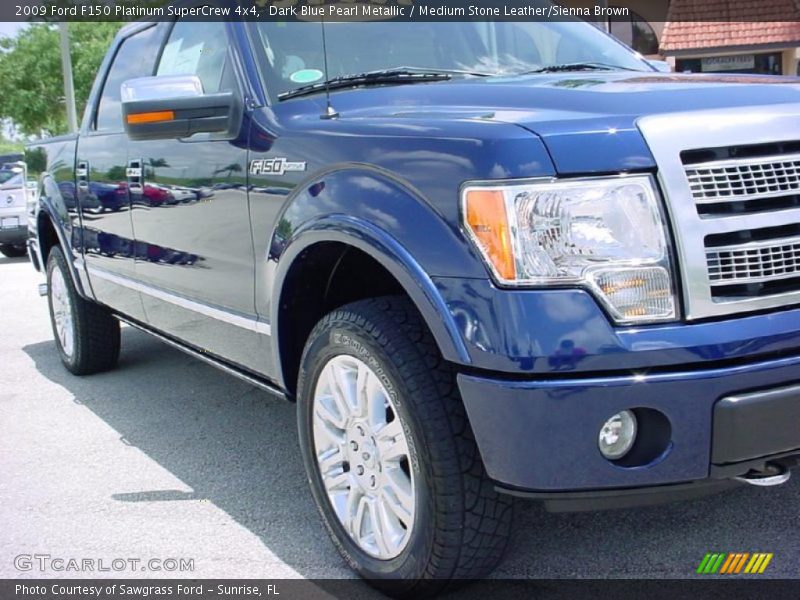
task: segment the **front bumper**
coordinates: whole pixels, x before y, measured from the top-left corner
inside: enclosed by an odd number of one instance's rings
[[[0,228],[0,244],[5,244],[19,246],[25,245],[28,234],[28,229],[27,224],[23,223],[22,225],[16,227]]]
[[[516,381],[461,374],[457,380],[488,475],[503,489],[550,499],[565,495],[623,496],[635,489],[677,486],[699,489],[763,467],[767,462],[800,454],[800,388],[788,389],[800,382],[800,355],[736,366],[699,370],[678,370],[667,373],[586,378],[541,378],[536,380]],[[669,426],[669,437],[662,452],[646,464],[623,466],[607,461],[600,453],[597,445],[599,429],[610,416],[626,409],[649,409],[665,416]],[[730,410],[737,398],[745,398],[740,411]],[[643,426],[639,437],[649,434]]]

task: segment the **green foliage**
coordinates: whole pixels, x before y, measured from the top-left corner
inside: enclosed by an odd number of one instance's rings
[[[0,37],[0,118],[8,118],[26,135],[57,135],[67,130],[58,26],[44,23],[34,23],[22,30],[14,38]],[[71,22],[69,27],[76,98],[79,118],[82,114],[97,71],[110,44],[121,24],[109,22]]]
[[[120,165],[115,165],[110,168],[106,176],[107,179],[111,181],[124,181],[127,177],[126,172],[126,168]]]
[[[24,143],[18,142],[10,141],[0,137],[0,155],[5,155],[19,153],[23,153],[24,149]]]
[[[36,176],[46,170],[47,160],[46,154],[42,148],[35,148],[33,149],[27,149],[25,152],[24,159],[27,164],[29,175]]]

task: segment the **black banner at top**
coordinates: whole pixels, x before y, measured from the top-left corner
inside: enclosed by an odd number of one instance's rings
[[[179,18],[200,21],[230,20],[271,21],[303,20],[308,21],[366,21],[385,20],[408,21],[564,21],[579,19],[598,22],[635,19],[643,9],[642,1],[633,3],[628,0],[439,0],[212,0],[204,2],[196,0],[4,0],[0,6],[0,21],[133,21],[138,20],[161,21]],[[707,22],[739,22],[787,24],[797,27],[797,40],[800,45],[800,5],[793,0],[774,0],[768,3],[758,0],[651,0],[647,11],[649,20]]]

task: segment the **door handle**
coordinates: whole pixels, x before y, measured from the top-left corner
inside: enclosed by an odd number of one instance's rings
[[[144,182],[143,159],[132,159],[128,161],[126,172],[127,181],[130,193],[142,194],[143,190]]]
[[[78,161],[76,167],[76,179],[77,187],[82,190],[88,189],[89,185],[89,161]]]

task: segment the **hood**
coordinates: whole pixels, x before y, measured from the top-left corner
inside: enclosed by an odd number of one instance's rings
[[[636,124],[638,119],[648,115],[729,108],[764,107],[773,104],[800,103],[800,78],[741,75],[697,75],[620,72],[582,72],[507,78],[465,79],[441,83],[371,88],[332,94],[333,103],[343,118],[405,118],[439,120],[479,119],[513,123],[541,137],[551,155],[557,171],[562,174],[587,174],[653,168],[655,162]]]

